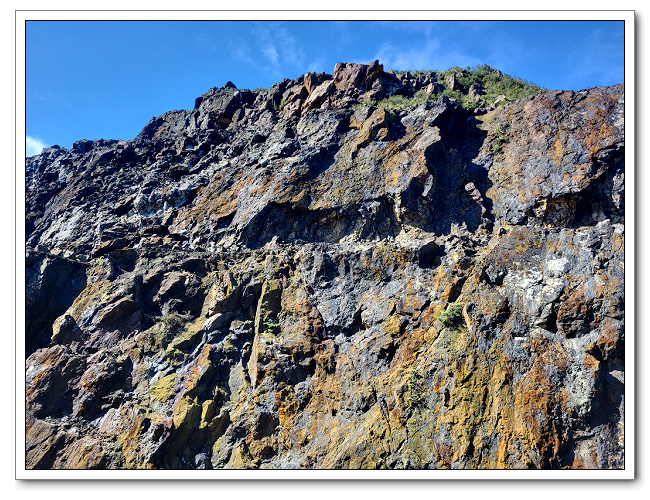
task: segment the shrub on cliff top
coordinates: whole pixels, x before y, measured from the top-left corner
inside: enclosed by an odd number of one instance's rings
[[[473,85],[482,87],[484,94],[480,96],[479,101],[482,105],[490,106],[498,96],[504,95],[506,99],[502,104],[526,97],[534,95],[544,90],[544,89],[527,80],[511,76],[493,68],[488,65],[484,64],[473,68],[469,67],[465,68],[453,67],[449,69],[438,73],[438,79],[439,83],[445,84],[445,80],[450,74],[455,74],[458,82],[463,88],[464,93]]]
[[[403,110],[410,109],[429,100],[429,96],[423,91],[418,91],[411,99],[401,95],[394,95],[377,103],[377,106],[400,111]]]
[[[400,95],[393,95],[377,102],[368,100],[356,105],[357,109],[363,106],[375,106],[398,111],[411,109],[425,102],[431,102],[445,96],[456,100],[465,109],[473,110],[480,107],[487,108],[491,107],[499,96],[506,97],[496,105],[502,105],[518,99],[534,95],[544,90],[540,87],[523,79],[508,75],[487,65],[481,65],[474,68],[467,68],[453,67],[447,70],[439,72],[409,71],[399,71],[395,74],[409,73],[415,77],[426,74],[435,74],[439,83],[446,87],[447,83],[446,79],[450,75],[455,75],[459,86],[456,90],[447,88],[436,94],[427,94],[424,89],[420,89],[411,97]],[[473,84],[482,95],[471,96],[468,91]]]

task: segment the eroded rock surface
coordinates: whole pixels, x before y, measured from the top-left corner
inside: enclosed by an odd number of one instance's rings
[[[173,111],[153,119],[130,141],[78,141],[69,151],[55,146],[27,160],[26,463],[28,468],[618,468],[624,466],[624,172],[623,85],[568,93],[550,91],[475,115],[446,97],[402,111],[362,104],[371,100],[442,87],[434,75],[395,75],[376,62],[369,65],[338,64],[332,75],[312,74],[280,82],[267,91],[238,90],[230,82],[199,97],[193,110]]]

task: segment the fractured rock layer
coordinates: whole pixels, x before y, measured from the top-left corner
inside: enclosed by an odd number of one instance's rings
[[[435,88],[433,76],[394,75],[376,62],[369,65],[338,64],[332,75],[312,74],[280,82],[267,91],[238,90],[230,83],[198,97],[194,110],[171,111],[151,120],[133,141],[79,141],[69,150],[54,146],[27,160],[26,467],[33,468],[618,468],[624,467],[624,174],[623,85],[572,92],[550,91],[475,115],[446,97],[402,111],[362,104],[372,99]]]

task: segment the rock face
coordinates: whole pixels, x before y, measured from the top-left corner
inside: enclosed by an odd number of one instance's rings
[[[153,119],[130,141],[79,141],[69,150],[54,146],[27,160],[26,468],[622,468],[624,464],[624,174],[623,85],[572,92],[549,91],[476,115],[444,96],[403,111],[362,104],[368,100],[443,87],[445,78],[396,75],[375,62],[369,65],[337,64],[333,75],[310,74],[273,85],[268,91],[237,90],[230,82],[199,97],[193,110],[172,111]]]

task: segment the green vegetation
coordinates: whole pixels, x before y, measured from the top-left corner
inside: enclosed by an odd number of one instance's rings
[[[270,318],[264,323],[266,327],[264,333],[270,334],[274,334],[276,333],[276,329],[280,326],[280,324],[276,319]]]
[[[172,313],[172,314],[159,317],[159,321],[165,325],[167,331],[170,335],[172,337],[180,333],[184,328],[187,323],[191,320],[191,316],[187,315],[176,314]]]
[[[438,79],[439,83],[445,84],[446,77],[452,74],[457,75],[457,81],[464,89],[468,89],[472,85],[480,85],[486,93],[480,97],[479,102],[485,105],[490,106],[498,96],[504,95],[506,99],[499,104],[504,104],[522,98],[534,95],[544,90],[533,83],[526,80],[505,74],[485,64],[472,68],[466,68],[454,67],[442,72],[438,72]]]
[[[365,107],[376,107],[377,105],[377,101],[371,100],[364,100],[363,102],[355,104],[352,107],[353,110],[357,110],[362,108]]]
[[[451,99],[455,99],[463,108],[473,110],[477,108],[477,102],[471,98],[468,94],[446,88],[440,93],[435,96],[435,99],[446,97]]]
[[[422,90],[415,93],[415,94],[411,99],[402,95],[394,95],[380,101],[366,100],[361,103],[354,106],[354,109],[358,109],[362,107],[376,107],[399,111],[411,109],[425,102],[436,100],[434,95],[433,97],[428,95]]]
[[[425,407],[424,390],[424,384],[422,376],[414,370],[413,370],[407,383],[407,390],[404,398],[405,406],[406,408],[421,409]]]
[[[281,111],[284,109],[285,103],[285,99],[283,98],[282,97],[278,110]]]
[[[531,82],[505,74],[486,65],[482,65],[474,68],[466,68],[454,67],[441,72],[421,71],[408,71],[415,78],[428,75],[435,74],[438,84],[446,88],[440,92],[428,94],[423,90],[419,90],[411,98],[400,95],[394,95],[380,101],[367,100],[355,106],[355,110],[365,106],[378,107],[400,111],[413,108],[423,103],[435,101],[442,97],[454,98],[465,109],[473,110],[479,107],[491,107],[499,95],[506,97],[496,105],[503,105],[518,99],[534,95],[544,90]],[[447,87],[447,76],[454,74],[462,90],[453,90]],[[473,97],[469,95],[469,88],[473,85],[482,89],[483,94]],[[402,75],[408,72],[399,70],[396,75]]]
[[[450,303],[445,310],[441,312],[438,318],[444,326],[450,326],[458,322],[462,315],[462,305],[458,303]]]
[[[403,110],[410,109],[430,100],[430,96],[423,90],[417,91],[411,99],[400,95],[394,95],[377,103],[377,106],[400,111]]]
[[[507,121],[500,127],[499,127],[494,131],[495,135],[495,142],[492,149],[495,154],[501,151],[502,144],[506,141],[505,134],[510,125]]]

